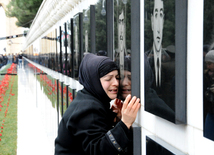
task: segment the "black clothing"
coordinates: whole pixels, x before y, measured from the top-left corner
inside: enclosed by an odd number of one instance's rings
[[[76,97],[70,105],[64,114],[60,124],[58,132],[58,136],[55,141],[55,155],[118,155],[119,151],[111,141],[107,133],[110,130],[114,138],[120,147],[124,150],[130,142],[131,144],[130,138],[132,134],[131,130],[128,130],[125,124],[121,120],[113,129],[113,121],[115,114],[106,106],[100,101],[88,92],[87,90],[83,89],[78,92]]]
[[[122,154],[127,151],[127,147],[132,145],[132,129],[129,130],[125,124],[121,121],[114,126],[114,119],[116,115],[110,108],[110,99],[105,92],[102,87],[99,76],[99,69],[102,64],[113,60],[109,58],[100,56],[96,56],[92,54],[87,54],[83,59],[80,66],[79,79],[84,88],[78,92],[74,100],[73,100],[64,114],[59,126],[58,135],[55,141],[55,155],[115,155]]]
[[[151,113],[156,115],[157,116],[161,117],[170,121],[173,122],[175,121],[175,112],[166,104],[164,100],[159,97],[156,91],[152,87],[152,85],[154,78],[153,72],[148,60],[146,54],[144,54],[144,58],[145,74],[144,73],[145,79],[145,110]]]
[[[176,121],[175,120],[175,113],[162,99],[158,97],[157,93],[154,91],[156,90],[154,90],[150,88],[150,89],[146,94],[145,98],[146,102],[145,106],[145,110],[154,114],[155,114],[155,115],[168,120],[172,122]]]

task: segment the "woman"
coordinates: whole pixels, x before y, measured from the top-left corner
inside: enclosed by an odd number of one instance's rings
[[[135,97],[131,99],[131,95],[128,96],[125,101],[121,112],[122,116],[121,120],[116,125],[114,121],[116,115],[110,108],[110,101],[116,98],[117,96],[119,84],[119,75],[118,68],[114,62],[110,58],[103,56],[97,56],[93,54],[87,54],[82,60],[79,71],[79,82],[85,87],[78,92],[76,98],[72,102],[64,114],[59,126],[58,135],[55,141],[55,155],[116,155],[125,153],[132,139],[132,133],[131,126],[135,120],[138,111],[140,107],[140,100]]]

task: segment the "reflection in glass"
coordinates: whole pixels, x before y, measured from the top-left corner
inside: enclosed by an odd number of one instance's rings
[[[107,29],[106,24],[106,1],[104,0],[98,0],[96,4],[95,5],[95,17],[96,27],[95,29],[96,33],[95,31],[96,45],[96,52],[98,55],[102,55],[107,56],[107,42],[106,33]]]
[[[74,65],[74,70],[73,75],[74,73],[73,77],[76,79],[78,79],[78,69],[80,62],[80,53],[79,49],[80,50],[79,45],[80,43],[79,44],[80,39],[79,41],[80,36],[79,38],[80,32],[79,34],[80,27],[79,22],[80,18],[78,13],[77,15],[74,16],[73,21],[73,35],[74,45],[73,43],[74,47],[74,50],[73,55],[74,53],[73,57],[74,56],[73,60],[74,62],[73,61]]]
[[[125,100],[125,98],[129,95],[127,94],[131,94],[131,57],[125,57],[124,62],[124,69],[121,74],[120,86],[119,93],[119,98],[123,100]]]
[[[117,1],[115,0],[114,3],[114,44],[115,48],[114,53],[114,59],[118,65],[120,69],[121,78],[120,85],[119,95],[118,95],[120,99],[124,100],[128,94],[131,94],[131,45],[131,18],[131,9],[130,0],[127,0],[124,4],[123,1]]]
[[[214,29],[213,27],[214,17],[213,11],[214,12],[213,7],[214,9],[214,3],[213,1],[205,0],[204,3],[204,31],[203,42],[204,46],[203,47],[203,63],[204,67],[203,84],[203,119],[204,137],[214,141],[214,131],[213,133],[214,125],[214,44],[213,39],[214,41],[213,33],[211,33]]]
[[[178,150],[169,144],[157,137],[153,136],[146,136],[146,155],[185,155],[185,153],[184,153],[179,150]]]
[[[57,45],[56,59],[56,71],[60,72],[60,42],[61,38],[60,33],[60,27],[58,27],[57,30],[57,35],[56,33],[57,38],[57,42],[56,45],[57,43],[56,47]]]
[[[55,69],[55,57],[54,57],[56,53],[56,32],[54,29],[53,31],[49,33],[45,36],[42,37],[40,41],[41,49],[41,51],[39,53],[38,59],[37,61],[39,64],[49,68],[53,70]],[[36,56],[36,54],[33,55]]]
[[[84,14],[83,19],[83,50],[84,54],[85,54],[91,51],[89,44],[90,46],[89,42],[90,44],[90,7],[89,7],[85,10],[83,10],[83,16]]]
[[[69,35],[67,33],[67,26],[65,25],[67,25],[65,22],[63,25],[62,23],[61,30],[61,38],[62,52],[61,50],[62,54],[62,74],[67,75],[67,38],[69,38]]]
[[[175,69],[175,17],[175,1],[150,0],[145,0],[145,15],[144,19],[145,29],[144,28],[145,36],[144,35],[145,45],[145,75],[147,75],[146,70],[151,70],[153,75],[153,80],[145,76],[145,85],[148,87],[145,87],[145,110],[170,121],[175,122]]]
[[[67,73],[66,76],[67,74],[70,78],[71,74],[71,61],[72,57],[71,52],[72,48],[71,50],[72,46],[71,48],[71,34],[72,36],[71,31],[71,22],[72,21],[68,20],[66,25],[67,27],[66,26],[67,34],[67,55],[66,59],[67,63],[67,67],[65,72]]]
[[[106,15],[105,4],[105,0],[103,0],[102,5],[101,15],[102,14],[104,17]]]

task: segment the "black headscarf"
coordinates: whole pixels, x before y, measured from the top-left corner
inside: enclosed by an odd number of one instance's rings
[[[108,57],[104,56],[97,56],[93,54],[89,53],[90,54],[85,55],[80,65],[79,72],[79,82],[83,85],[86,90],[90,92],[90,93],[101,101],[104,102],[110,102],[111,100],[105,92],[101,84],[100,79],[102,77],[110,72],[114,70],[118,70],[118,68],[116,64]]]

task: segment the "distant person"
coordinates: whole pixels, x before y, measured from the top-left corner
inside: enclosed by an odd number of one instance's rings
[[[117,122],[114,121],[117,115],[110,108],[110,101],[116,98],[117,96],[119,84],[119,76],[118,67],[110,58],[103,56],[97,56],[93,54],[86,54],[84,57],[80,65],[79,72],[79,81],[84,87],[82,90],[78,91],[76,98],[73,100],[64,114],[59,126],[58,135],[55,141],[55,155],[107,155],[130,154],[129,149],[132,145],[132,125],[136,119],[137,113],[140,107],[140,99],[135,97],[131,98],[129,94],[124,102],[121,113],[123,118]]]
[[[8,64],[11,64],[12,62],[12,55],[10,53],[7,55],[8,59]]]
[[[21,52],[18,56],[18,60],[19,62],[18,63],[20,69],[22,66],[22,54]]]
[[[212,140],[214,140],[214,131],[213,133],[214,125],[214,50],[210,50],[205,56],[206,68],[204,71],[204,136]]]
[[[97,53],[98,56],[107,56],[107,52],[104,50],[99,50]]]

